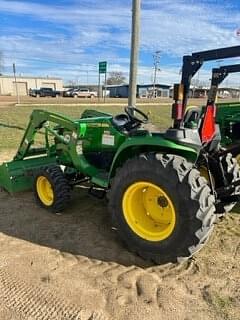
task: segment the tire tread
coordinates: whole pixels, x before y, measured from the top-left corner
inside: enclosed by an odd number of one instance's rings
[[[148,260],[152,260],[156,263],[174,262],[189,258],[199,250],[207,240],[211,234],[216,217],[215,212],[214,198],[211,194],[211,191],[207,184],[206,180],[201,177],[199,171],[192,168],[192,165],[183,158],[179,156],[168,154],[147,154],[127,160],[123,166],[116,171],[115,179],[113,179],[111,188],[109,192],[109,210],[112,215],[113,224],[117,229],[118,233],[129,250]],[[193,206],[195,215],[190,217],[183,213],[182,214],[191,229],[190,235],[184,239],[183,243],[179,243],[175,252],[167,252],[164,257],[160,254],[155,252],[146,252],[140,247],[130,242],[123,236],[122,232],[119,228],[117,210],[119,210],[115,200],[118,195],[119,188],[125,180],[137,170],[137,172],[146,170],[146,164],[154,171],[154,175],[163,174],[167,177],[174,177],[180,186],[178,191],[180,198],[189,193],[190,199],[189,205]],[[174,183],[170,181],[169,183]]]

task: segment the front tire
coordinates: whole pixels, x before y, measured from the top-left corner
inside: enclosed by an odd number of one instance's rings
[[[38,171],[35,176],[34,183],[34,193],[37,204],[42,207],[53,213],[58,213],[62,211],[67,208],[70,200],[71,189],[68,182],[59,166],[53,166],[45,168]]]
[[[194,168],[185,159],[178,156],[170,155],[152,154],[128,160],[125,164],[117,173],[112,184],[109,196],[109,209],[113,220],[113,224],[117,231],[120,237],[130,250],[138,254],[147,260],[151,260],[158,264],[161,263],[181,261],[182,259],[190,257],[200,249],[208,238],[213,228],[215,217],[214,197],[210,194],[210,190],[206,182]]]

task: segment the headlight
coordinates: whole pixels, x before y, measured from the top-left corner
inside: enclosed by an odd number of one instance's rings
[[[70,135],[68,134],[67,133],[64,137],[64,141],[67,143],[69,143],[71,139]]]

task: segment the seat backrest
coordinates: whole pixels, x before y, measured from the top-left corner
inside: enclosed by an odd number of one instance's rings
[[[185,113],[184,120],[184,126],[188,127],[188,123],[189,124],[192,122],[198,123],[201,117],[202,113],[202,108],[197,106],[189,106]]]

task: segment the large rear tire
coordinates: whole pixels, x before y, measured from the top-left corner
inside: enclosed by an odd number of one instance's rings
[[[221,160],[223,168],[226,173],[226,178],[229,184],[235,182],[240,179],[240,170],[239,166],[238,161],[237,159],[233,157],[231,153],[229,153],[225,156],[224,156],[222,160]],[[234,202],[226,205],[222,204],[221,204],[217,206],[217,212],[223,215],[224,214],[232,211],[232,210],[237,203],[238,202]],[[240,193],[240,186],[237,186],[232,194],[233,195],[239,195]],[[219,181],[217,185],[216,183],[216,187],[218,187]]]
[[[68,182],[59,166],[52,166],[50,167],[44,168],[38,171],[35,176],[34,183],[34,193],[37,204],[44,208],[53,213],[58,213],[64,210],[69,205],[71,189]]]
[[[213,229],[213,224],[216,218],[215,213],[214,198],[210,193],[210,188],[208,187],[205,179],[201,177],[199,172],[195,169],[182,157],[171,155],[152,154],[135,158],[127,161],[123,167],[119,169],[113,181],[109,195],[109,209],[113,220],[113,224],[117,231],[120,237],[130,250],[138,254],[147,260],[151,260],[157,264],[162,263],[180,261],[191,256],[199,250],[205,243]]]

